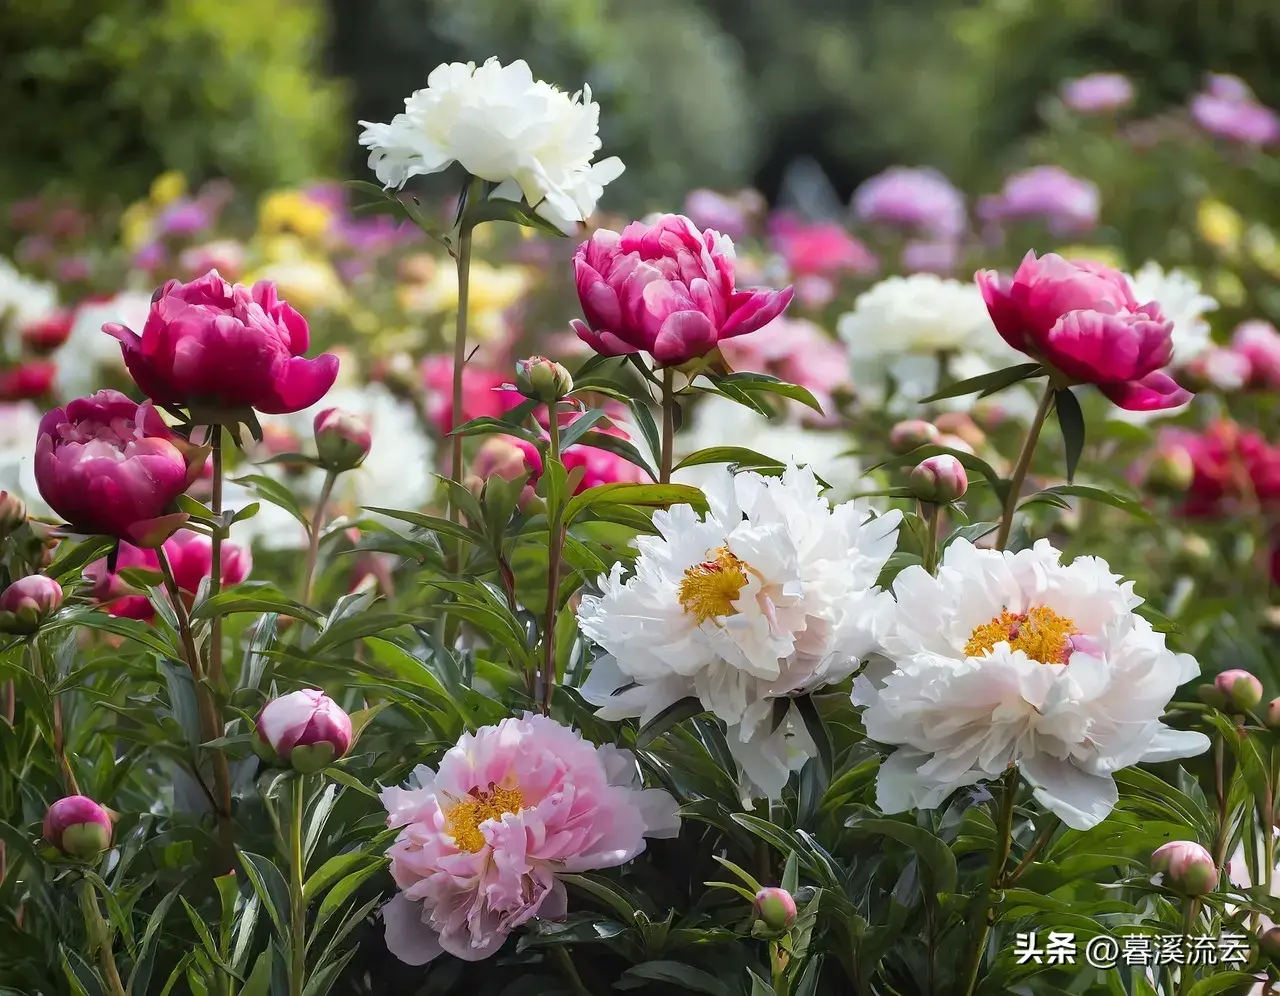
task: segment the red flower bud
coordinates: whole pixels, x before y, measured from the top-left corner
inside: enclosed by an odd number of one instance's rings
[[[371,445],[371,435],[368,425],[363,419],[337,408],[321,410],[315,417],[313,425],[318,457],[327,469],[335,473],[350,470],[359,466],[368,455]]]
[[[52,804],[46,812],[42,830],[44,838],[57,849],[69,857],[87,861],[95,858],[110,846],[112,835],[112,820],[106,809],[87,797],[78,795],[63,798]]]
[[[921,501],[927,503],[946,503],[955,501],[967,492],[967,477],[964,467],[957,458],[947,453],[924,459],[910,474],[909,486],[913,494]]]

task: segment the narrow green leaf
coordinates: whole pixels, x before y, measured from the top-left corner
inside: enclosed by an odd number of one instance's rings
[[[684,990],[708,994],[712,996],[732,996],[729,987],[711,974],[680,962],[664,960],[652,960],[635,965],[625,970],[613,987],[622,990],[642,988],[651,983],[664,983],[676,986]]]
[[[765,393],[776,394],[801,403],[820,414],[825,414],[821,406],[811,392],[802,386],[790,383],[770,375],[753,372],[739,372],[720,377],[712,375],[708,378],[721,390],[726,384],[740,391],[750,394]]]
[[[679,700],[666,708],[640,729],[636,737],[636,747],[642,748],[653,742],[657,738],[683,721],[706,712],[705,708],[697,697],[689,696]]]
[[[1055,410],[1064,441],[1066,461],[1066,475],[1068,482],[1072,481],[1084,446],[1085,438],[1085,421],[1078,400],[1068,387],[1055,391]]]
[[[309,528],[309,520],[307,514],[289,488],[283,484],[266,475],[252,474],[241,477],[229,479],[236,483],[246,485],[258,497],[287,511],[302,525]]]
[[[1012,366],[955,382],[929,396],[919,400],[918,404],[928,404],[945,399],[979,393],[988,395],[1019,382],[1044,373],[1042,364],[1030,362]]]
[[[824,780],[829,780],[835,776],[834,750],[831,735],[814,702],[811,695],[802,695],[792,700],[803,721],[810,738],[814,741],[818,751],[818,757],[823,769]]]
[[[260,855],[237,849],[238,856],[254,890],[273,923],[280,938],[288,938],[287,914],[289,909],[289,895],[288,886],[282,874],[273,861]]]
[[[734,464],[739,468],[748,470],[765,468],[774,469],[783,469],[786,465],[784,461],[765,455],[746,447],[726,445],[701,449],[680,460],[672,470],[678,470],[690,467],[723,463]]]
[[[671,484],[606,484],[588,489],[571,499],[566,506],[563,518],[566,525],[570,524],[581,512],[604,505],[613,505],[667,508],[677,504],[690,504],[698,511],[705,511],[707,506],[705,497],[699,489],[687,485]]]
[[[948,893],[956,891],[957,873],[956,859],[944,841],[921,827],[892,819],[873,819],[865,820],[854,818],[845,825],[856,835],[871,834],[885,836],[903,843],[918,855],[931,872],[933,879],[933,887],[936,892]]]
[[[1085,485],[1061,485],[1046,489],[1025,499],[1023,505],[1045,496],[1063,497],[1072,496],[1084,498],[1117,508],[1147,523],[1154,523],[1154,517],[1137,499],[1099,488]]]

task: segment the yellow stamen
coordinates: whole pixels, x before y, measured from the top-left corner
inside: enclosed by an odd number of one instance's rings
[[[726,548],[715,551],[714,558],[686,569],[678,591],[678,599],[685,611],[701,623],[714,618],[734,615],[737,611],[733,604],[743,587],[747,584],[749,567]]]
[[[974,629],[964,648],[965,656],[981,656],[990,651],[1000,642],[1007,642],[1013,650],[1022,650],[1030,659],[1043,663],[1067,663],[1072,650],[1070,637],[1078,632],[1074,621],[1040,605],[1023,613],[1013,613],[1005,610],[998,616]]]
[[[445,829],[459,849],[471,852],[478,852],[486,845],[486,841],[479,829],[480,825],[489,819],[499,819],[506,814],[518,814],[525,804],[519,789],[502,788],[490,783],[487,791],[474,789],[465,797],[450,807],[445,813],[446,824]]]

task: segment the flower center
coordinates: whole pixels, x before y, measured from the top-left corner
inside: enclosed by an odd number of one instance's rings
[[[524,799],[520,790],[497,787],[491,782],[487,791],[474,789],[445,812],[446,831],[453,839],[459,849],[474,853],[480,851],[487,843],[479,829],[480,825],[489,819],[498,819],[507,814],[518,814],[524,806]]]
[[[701,623],[713,618],[737,614],[733,603],[748,580],[748,566],[723,546],[716,551],[714,558],[686,569],[678,591],[678,599],[685,612],[693,616]]]
[[[1022,650],[1029,658],[1042,663],[1067,663],[1073,649],[1071,638],[1077,631],[1074,621],[1040,605],[1023,613],[1012,613],[1004,609],[999,616],[974,628],[964,648],[965,656],[980,656],[991,651],[999,642],[1007,642],[1012,650]]]

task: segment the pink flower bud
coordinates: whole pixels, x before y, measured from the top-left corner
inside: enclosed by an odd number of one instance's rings
[[[0,491],[0,537],[5,536],[22,525],[27,520],[27,508],[25,503],[18,495],[5,491]]]
[[[1202,391],[1215,390],[1223,392],[1239,391],[1258,374],[1250,357],[1235,346],[1230,347],[1214,346],[1194,357],[1179,369],[1177,380],[1190,391]]]
[[[757,892],[754,902],[755,915],[771,930],[779,932],[787,930],[795,923],[797,916],[797,907],[793,896],[786,890],[775,887],[766,887]]]
[[[59,584],[51,578],[41,575],[29,575],[13,582],[0,595],[0,632],[24,635],[36,632],[44,620],[59,609],[63,601],[63,591]]]
[[[967,477],[964,467],[957,458],[948,454],[942,454],[924,459],[910,474],[909,485],[912,492],[920,501],[928,503],[946,503],[954,501],[963,496],[967,490]]]
[[[1183,445],[1169,444],[1164,446],[1155,454],[1147,468],[1144,478],[1144,483],[1147,489],[1155,494],[1170,495],[1184,494],[1191,486],[1195,473],[1195,463],[1190,453]]]
[[[357,468],[368,455],[371,445],[371,433],[365,420],[336,408],[321,410],[315,417],[313,425],[318,457],[327,469],[333,472],[341,472]]]
[[[74,321],[74,312],[68,309],[63,309],[39,320],[23,326],[21,330],[21,336],[24,346],[39,354],[48,354],[62,346],[69,337]]]
[[[940,433],[944,436],[954,436],[964,441],[970,450],[975,450],[985,445],[986,441],[986,435],[969,414],[962,412],[946,412],[937,416],[934,422]]]
[[[256,722],[257,735],[255,746],[267,760],[306,773],[319,771],[347,753],[351,745],[352,727],[350,718],[333,700],[318,689],[302,689],[269,701],[260,712]]]
[[[1241,712],[1251,709],[1261,702],[1263,693],[1262,684],[1253,674],[1241,669],[1232,669],[1223,672],[1215,678],[1214,683],[1218,691],[1222,694],[1229,709]]]
[[[0,402],[15,402],[40,398],[49,393],[53,386],[57,371],[56,363],[49,360],[28,360],[0,373]]]
[[[1217,888],[1218,872],[1211,854],[1200,844],[1188,841],[1171,841],[1158,848],[1152,855],[1151,866],[1154,871],[1163,875],[1163,884],[1187,896],[1197,896],[1212,892]]]
[[[573,380],[567,369],[562,365],[543,356],[533,356],[527,359],[518,360],[516,364],[516,387],[524,397],[549,403],[557,401],[568,395],[573,389]]]
[[[1280,927],[1273,926],[1261,934],[1258,939],[1261,952],[1273,961],[1280,961]]]
[[[1274,698],[1268,704],[1265,717],[1266,725],[1272,729],[1280,729],[1280,698]]]
[[[918,419],[913,419],[900,422],[893,426],[889,435],[890,446],[896,453],[904,454],[921,446],[938,443],[940,436],[938,428],[930,422]]]
[[[80,795],[61,798],[49,807],[44,818],[42,832],[45,839],[62,853],[70,857],[87,861],[95,858],[110,846],[112,837],[112,820],[106,809],[87,797]]]

